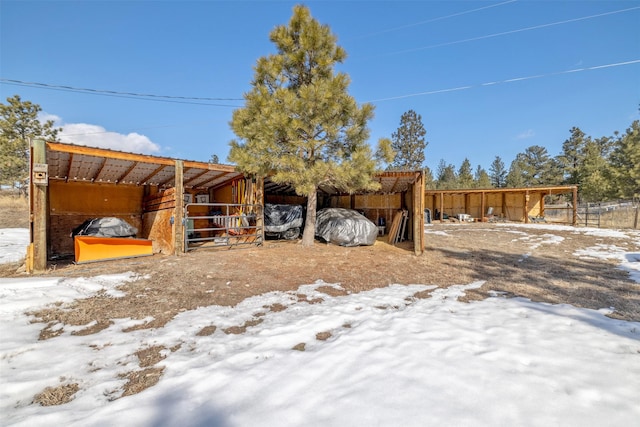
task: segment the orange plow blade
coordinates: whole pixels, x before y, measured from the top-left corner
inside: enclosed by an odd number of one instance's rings
[[[109,260],[134,257],[153,255],[152,240],[130,238],[108,237],[82,236],[75,236],[74,240],[75,258],[75,262],[80,263]]]

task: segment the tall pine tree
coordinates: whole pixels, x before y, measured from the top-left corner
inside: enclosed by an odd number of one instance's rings
[[[306,222],[302,243],[305,247],[314,243],[318,186],[330,185],[346,192],[378,189],[379,185],[373,178],[377,164],[367,140],[370,134],[366,124],[373,116],[373,107],[370,103],[359,106],[347,91],[350,81],[346,74],[333,71],[334,67],[346,58],[346,51],[336,44],[336,39],[328,26],[322,25],[312,17],[307,7],[296,5],[288,25],[276,26],[270,34],[270,39],[275,45],[277,53],[258,59],[251,90],[244,95],[245,106],[233,112],[231,127],[239,139],[231,142],[229,160],[237,164],[238,168],[247,174],[264,176],[269,175],[274,182],[291,184],[298,195],[307,196]]]
[[[444,159],[441,159],[439,163],[437,168],[436,187],[438,189],[453,189],[457,188],[457,177],[454,165],[452,164],[447,164]]]
[[[410,110],[402,114],[399,127],[392,135],[392,147],[395,152],[395,157],[388,169],[393,170],[418,170],[422,169],[425,158],[425,149],[428,143],[425,139],[426,131],[422,122],[421,116],[412,110]]]
[[[474,178],[470,161],[466,157],[462,163],[458,171],[457,176],[457,183],[458,188],[467,189],[474,187]]]
[[[52,141],[56,139],[59,129],[54,128],[54,122],[50,120],[42,124],[37,117],[42,110],[40,106],[29,101],[22,101],[19,95],[7,98],[7,104],[0,104],[0,183],[18,188],[24,196],[28,188],[29,170],[29,139],[42,138]]]
[[[484,168],[478,165],[474,177],[474,188],[484,189],[492,187],[491,179],[489,175]]]
[[[610,157],[611,171],[610,171],[613,190],[613,196],[624,198],[640,197],[640,120],[635,120],[625,134],[620,137],[615,141],[613,150]]]
[[[574,185],[579,183],[580,170],[584,161],[584,157],[585,145],[591,140],[578,127],[574,127],[570,130],[571,136],[569,139],[565,140],[562,146],[562,154],[558,156],[558,160],[562,166],[564,178],[564,183]]]
[[[496,156],[490,167],[490,175],[491,183],[494,187],[499,188],[506,186],[506,177],[508,172],[505,168],[505,165],[503,161],[500,156]]]

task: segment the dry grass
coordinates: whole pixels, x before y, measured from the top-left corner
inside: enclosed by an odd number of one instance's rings
[[[144,390],[157,384],[160,379],[165,368],[163,367],[150,367],[137,371],[133,371],[126,374],[122,374],[120,378],[126,378],[127,381],[123,388],[124,389],[121,397],[137,394]]]
[[[631,239],[613,239],[557,230],[509,228],[480,223],[459,225],[434,224],[427,236],[427,251],[419,257],[412,255],[411,243],[403,242],[396,246],[388,245],[382,237],[371,247],[346,248],[318,243],[309,249],[290,241],[267,241],[263,247],[229,251],[198,250],[178,257],[165,255],[78,265],[62,260],[50,264],[51,269],[45,274],[60,277],[86,277],[131,271],[145,278],[119,286],[126,296],[113,299],[104,293],[30,313],[35,321],[43,324],[40,339],[54,339],[65,332],[65,327],[89,325],[74,333],[78,335],[95,334],[112,324],[114,318],[154,319],[121,332],[126,333],[138,329],[162,327],[179,313],[211,305],[235,306],[247,298],[273,291],[293,292],[301,303],[321,303],[324,299],[295,293],[299,286],[321,280],[327,283],[339,283],[342,289],[322,285],[317,289],[329,298],[361,292],[394,284],[415,284],[435,285],[441,288],[483,280],[485,284],[477,290],[468,291],[464,300],[471,301],[487,298],[489,291],[497,291],[506,296],[519,296],[546,303],[565,303],[587,308],[615,307],[611,317],[640,322],[640,285],[630,280],[628,273],[618,268],[618,260],[582,259],[572,256],[576,250],[601,245],[615,245],[629,252],[638,250]],[[139,368],[121,375],[126,381],[121,396],[136,394],[160,381],[164,368],[156,365],[166,356],[164,347],[147,347],[136,352]],[[0,227],[28,227],[28,208],[25,200],[0,195]],[[78,384],[64,384],[46,389],[34,398],[34,403],[45,405],[63,404],[71,400],[79,388]],[[225,334],[240,334],[263,321],[258,314],[243,324],[223,329]],[[13,265],[7,269],[0,265],[0,277],[22,277]],[[217,327],[211,323],[195,334],[199,337],[214,335]],[[263,307],[265,313],[287,310],[281,303]],[[563,237],[558,244],[545,243],[547,233]],[[320,331],[316,340],[331,339],[332,331]],[[415,298],[430,298],[432,290],[415,293]],[[292,350],[305,351],[305,343],[298,343]],[[394,307],[380,305],[381,310]]]
[[[70,402],[79,390],[79,385],[75,382],[70,384],[63,384],[56,387],[48,387],[34,397],[33,402],[42,406],[52,406],[64,404]]]
[[[0,191],[0,228],[28,228],[29,224],[29,212],[28,199],[19,196],[5,190]]]

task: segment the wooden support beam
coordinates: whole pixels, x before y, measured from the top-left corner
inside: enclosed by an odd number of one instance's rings
[[[144,178],[141,182],[141,184],[145,184],[150,182],[151,178],[152,178],[163,170],[166,166],[167,165],[160,165],[160,166],[156,168],[153,172]]]
[[[175,160],[175,195],[176,203],[174,211],[174,240],[175,254],[178,255],[185,252],[185,239],[183,219],[184,217],[184,190],[183,186],[184,178],[183,162],[180,160]]]
[[[193,181],[196,181],[204,175],[208,173],[210,171],[206,170],[203,170],[187,181],[183,182],[185,186],[189,186]]]
[[[213,177],[208,177],[199,181],[194,183],[195,182],[190,181],[190,186],[193,188],[205,188],[216,187],[216,188],[221,186],[219,182],[226,176],[230,174],[230,172],[222,172],[217,175]]]
[[[572,195],[573,209],[573,216],[572,225],[575,226],[577,225],[577,221],[578,219],[577,215],[578,205],[578,189],[576,185],[575,187],[573,187]]]
[[[98,170],[95,174],[95,178],[96,180],[100,180],[100,175],[104,169],[107,163],[108,159],[106,158],[107,157],[103,158],[99,168]],[[92,179],[91,182],[94,182],[94,179]]]
[[[65,182],[68,182],[72,164],[73,164],[74,156],[73,152],[72,154],[71,152],[69,155],[69,160],[67,163],[67,169],[65,175],[64,173],[64,178]]]
[[[502,207],[501,205],[502,212],[502,216],[508,220],[510,220],[507,210],[506,201],[506,193],[503,192],[502,195],[501,201]]]
[[[421,255],[424,250],[424,179],[419,177],[410,187],[412,192],[413,198],[412,208],[413,212],[413,231],[414,253],[416,255]]]
[[[260,176],[256,178],[256,192],[255,199],[254,203],[262,207],[264,207],[264,177]],[[257,216],[256,223],[257,231],[261,236],[261,240],[263,243],[265,239],[264,232],[264,220],[263,222],[264,214],[263,210],[261,207],[261,211]]]
[[[390,191],[389,189],[388,192],[392,193],[396,192],[396,185],[398,184],[399,178],[396,177],[393,181],[393,182],[390,187]]]
[[[529,204],[530,196],[528,191],[525,191],[524,196],[524,208],[523,206],[524,220],[525,224],[529,224],[529,214],[528,216],[529,210]]]
[[[124,173],[119,176],[116,181],[116,183],[124,182],[126,181],[126,177],[134,170],[137,165],[137,163],[135,162],[131,162],[131,165],[126,169]]]
[[[48,175],[46,183],[38,184],[34,184],[33,164],[46,164],[46,146],[44,140],[34,140],[32,144],[30,188],[32,205],[31,208],[31,226],[32,233],[31,238],[33,263],[27,261],[27,265],[31,264],[32,272],[39,273],[45,272],[47,267],[47,252],[48,235],[47,231],[48,211]]]
[[[163,186],[169,184],[173,179],[174,183],[174,187],[177,189],[183,190],[184,184],[183,180],[179,188],[176,181],[175,183],[175,179],[177,176],[177,171],[174,171],[174,176],[166,179],[162,182],[159,182],[158,185],[162,187]],[[181,179],[182,180],[184,179],[184,172],[188,170],[188,167],[185,171],[184,166],[184,162],[180,161],[181,168],[182,168],[180,173]],[[178,161],[179,160],[174,161],[177,163]]]
[[[80,154],[88,156],[105,157],[122,160],[127,160],[137,162],[144,162],[149,163],[169,165],[173,164],[174,160],[169,158],[157,157],[149,155],[137,154],[99,148],[75,145],[56,142],[47,142],[46,144],[48,149],[60,152]]]

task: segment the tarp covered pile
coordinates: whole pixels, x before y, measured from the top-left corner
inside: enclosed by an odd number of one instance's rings
[[[326,208],[318,211],[316,223],[316,235],[328,242],[342,246],[348,246],[371,245],[375,243],[378,233],[378,229],[375,224],[357,211],[343,208]]]
[[[77,227],[73,229],[71,236],[73,237],[78,236],[115,237],[135,237],[138,231],[135,227],[132,226],[122,219],[114,217],[103,217],[101,218],[95,218],[87,220]]]

